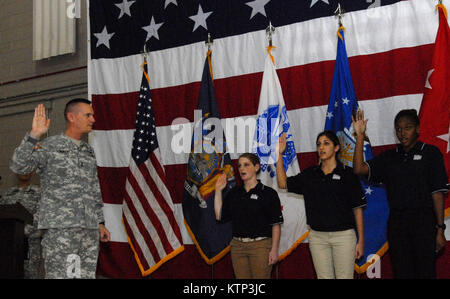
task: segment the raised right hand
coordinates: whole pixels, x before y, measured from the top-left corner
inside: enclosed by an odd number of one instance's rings
[[[281,154],[285,151],[287,142],[286,137],[286,133],[284,133],[279,137],[278,144],[276,146],[276,153],[277,155]]]
[[[226,173],[222,173],[218,178],[216,182],[215,188],[216,192],[218,191],[222,191],[225,187],[227,184],[227,177]]]
[[[365,121],[364,116],[364,111],[360,109],[358,109],[354,118],[352,115],[352,121],[354,130],[357,135],[361,135],[364,136],[365,134],[366,129],[368,120],[366,119]]]
[[[32,124],[32,129],[30,132],[30,136],[36,139],[40,139],[41,136],[47,133],[50,125],[50,119],[47,119],[46,114],[45,108],[43,104],[39,104],[35,109],[35,111]]]

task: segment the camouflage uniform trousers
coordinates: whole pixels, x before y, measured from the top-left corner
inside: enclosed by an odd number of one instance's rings
[[[28,237],[28,258],[24,260],[24,279],[40,279],[44,278],[43,269],[43,264],[41,242],[41,237]]]
[[[58,228],[56,229],[47,229],[43,237],[42,243],[45,266],[45,279],[63,279],[72,278],[95,279],[99,248],[99,229],[71,228]]]

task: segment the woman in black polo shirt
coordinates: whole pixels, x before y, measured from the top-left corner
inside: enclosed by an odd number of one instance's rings
[[[260,162],[257,154],[245,153],[240,156],[238,162],[238,170],[244,186],[237,186],[230,190],[222,201],[222,191],[226,185],[226,174],[221,175],[217,180],[214,203],[216,219],[225,222],[231,220],[232,224],[231,258],[235,275],[237,279],[269,279],[272,267],[278,260],[278,249],[281,231],[280,225],[283,221],[280,201],[277,192],[273,189],[264,185],[257,180],[257,175],[260,171]]]
[[[446,242],[444,232],[445,228],[444,219],[444,195],[449,189],[447,176],[442,155],[437,147],[419,141],[420,121],[416,110],[412,109],[399,111],[395,118],[394,124],[397,137],[400,142],[397,148],[384,152],[364,163],[363,152],[363,146],[367,122],[364,118],[364,112],[359,109],[353,122],[354,129],[357,136],[354,158],[354,169],[355,173],[368,176],[369,181],[386,184],[387,198],[390,210],[387,233],[391,260],[395,278],[436,278],[436,253],[443,248]]]
[[[277,180],[279,188],[295,193],[304,195],[307,223],[311,229],[308,237],[310,251],[317,276],[320,280],[326,278],[330,279],[337,278],[349,279],[353,278],[355,260],[363,256],[364,250],[363,207],[367,203],[358,177],[354,175],[352,169],[343,165],[338,158],[340,150],[339,139],[333,131],[324,131],[318,135],[316,142],[320,164],[309,168],[295,176],[287,177],[284,168],[282,155],[278,153],[277,168]],[[277,152],[283,153],[286,147],[286,137],[284,133],[280,138]],[[358,238],[354,232],[357,228]]]

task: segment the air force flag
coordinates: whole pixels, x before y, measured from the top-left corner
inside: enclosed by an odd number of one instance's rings
[[[338,33],[338,41],[336,62],[329,103],[326,116],[325,129],[334,131],[339,138],[341,146],[341,160],[343,164],[352,167],[354,148],[356,142],[352,132],[352,113],[358,109],[358,104],[354,90],[345,45],[344,32],[344,28],[340,27]],[[377,185],[370,184],[366,181],[362,179],[361,183],[364,190],[367,202],[367,206],[364,210],[364,221],[365,249],[364,256],[355,264],[355,270],[359,273],[364,273],[370,265],[372,260],[370,257],[375,254],[381,257],[388,249],[386,231],[389,212],[385,189]],[[371,145],[365,141],[364,150],[364,156],[365,160],[369,160],[373,158]]]
[[[306,219],[303,196],[287,192],[278,188],[276,178],[276,161],[275,148],[278,142],[278,138],[285,132],[287,136],[287,146],[283,155],[283,159],[286,172],[288,176],[293,176],[300,172],[291,130],[280,84],[273,61],[271,53],[272,47],[268,48],[269,53],[266,58],[259,103],[257,121],[253,145],[253,152],[257,154],[261,161],[261,171],[259,178],[263,184],[269,186],[277,191],[279,195],[282,207],[284,222],[281,226],[281,236],[279,248],[279,261],[288,255],[305,239],[308,233],[306,223]]]

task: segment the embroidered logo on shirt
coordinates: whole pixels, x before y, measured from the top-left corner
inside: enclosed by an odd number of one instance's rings
[[[421,160],[422,159],[422,155],[414,155],[413,160]]]
[[[254,200],[258,199],[258,195],[256,194],[251,194],[250,198],[252,199],[256,199]]]
[[[335,180],[339,180],[342,178],[337,174],[333,174],[332,179]]]

